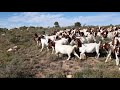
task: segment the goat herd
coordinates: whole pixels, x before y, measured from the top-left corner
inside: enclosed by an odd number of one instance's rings
[[[71,58],[71,54],[73,54],[79,59],[86,59],[86,53],[92,53],[96,52],[96,59],[99,59],[100,54],[101,56],[100,49],[101,49],[105,51],[107,55],[105,62],[106,62],[113,57],[111,56],[114,55],[115,57],[116,64],[118,67],[119,63],[120,47],[120,27],[111,26],[109,27],[101,27],[89,28],[91,27],[81,29],[81,28],[74,29],[76,28],[60,30],[56,31],[50,35],[45,34],[39,35],[36,32],[34,35],[34,39],[39,47],[41,45],[42,47],[40,51],[41,53],[46,45],[47,49],[47,50],[52,49],[52,53],[53,55],[55,51],[55,54],[59,56],[59,54],[67,54],[68,56],[67,60],[69,60]],[[106,38],[110,40],[109,42],[104,42],[104,41]],[[79,54],[77,52],[78,50]]]

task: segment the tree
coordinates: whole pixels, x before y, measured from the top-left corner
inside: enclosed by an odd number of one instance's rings
[[[59,23],[57,22],[54,23],[55,27],[59,27]]]
[[[113,26],[111,23],[110,26]]]
[[[75,25],[75,27],[81,27],[81,23],[80,22],[76,22]]]
[[[19,29],[24,30],[28,29],[27,28],[26,26],[22,26],[20,27],[19,28]]]

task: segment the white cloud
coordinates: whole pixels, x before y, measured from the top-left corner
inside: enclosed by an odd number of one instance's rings
[[[47,22],[47,21],[55,19],[60,18],[64,15],[61,14],[58,14],[54,15],[42,13],[34,12],[26,12],[22,13],[18,14],[20,15],[13,16],[7,19],[12,22],[19,22],[30,23],[34,23]]]
[[[22,13],[14,13],[13,16],[9,17],[8,17],[6,21],[0,22],[0,24],[1,24],[6,27],[10,28],[14,27],[27,25],[38,26],[42,26],[46,27],[49,26],[53,26],[55,21],[58,21],[60,25],[61,26],[65,26],[74,25],[75,22],[81,22],[82,24],[93,25],[103,25],[107,24],[105,25],[112,24],[119,24],[120,22],[120,13],[104,13],[100,14],[100,13],[96,15],[80,16],[74,16],[70,17],[69,15],[69,17],[64,15],[64,13],[58,13],[54,14],[56,13],[39,12],[22,12],[24,13],[20,12]]]

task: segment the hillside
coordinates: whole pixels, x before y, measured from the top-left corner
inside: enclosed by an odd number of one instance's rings
[[[55,54],[51,54],[51,51],[47,52],[46,47],[41,53],[40,50],[41,47],[37,47],[35,41],[34,43],[33,37],[34,33],[38,33],[41,34],[45,31],[46,34],[52,33],[54,29],[40,28],[31,28],[28,30],[25,29],[27,28],[19,28],[21,29],[5,30],[0,30],[0,78],[43,78],[66,78],[66,75],[71,75],[75,78],[120,78],[120,74],[119,67],[116,66],[114,60],[114,59],[111,61],[107,63],[104,62],[106,57],[107,56],[102,56],[97,60],[93,57],[95,56],[88,57],[87,60],[79,60],[75,57],[76,58],[72,57],[72,59],[68,61],[64,61],[68,58],[64,55],[58,58]],[[7,52],[7,50],[14,46],[18,46],[18,49],[15,51],[11,52]]]

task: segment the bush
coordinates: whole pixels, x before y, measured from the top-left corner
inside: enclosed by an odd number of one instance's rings
[[[103,76],[102,75],[102,71],[100,70],[96,70],[88,69],[84,69],[83,71],[75,73],[74,76],[74,78],[102,78]]]
[[[80,22],[76,22],[75,25],[75,27],[81,27],[81,23]]]
[[[19,38],[18,38],[15,36],[14,36],[10,39],[10,43],[11,42],[15,44],[17,44],[19,42]]]
[[[33,65],[30,65],[27,61],[26,64],[24,60],[21,56],[15,55],[10,62],[6,63],[6,65],[2,66],[1,65],[0,72],[0,79],[1,77],[4,78],[32,78],[33,77],[35,73],[33,72],[32,71]]]

